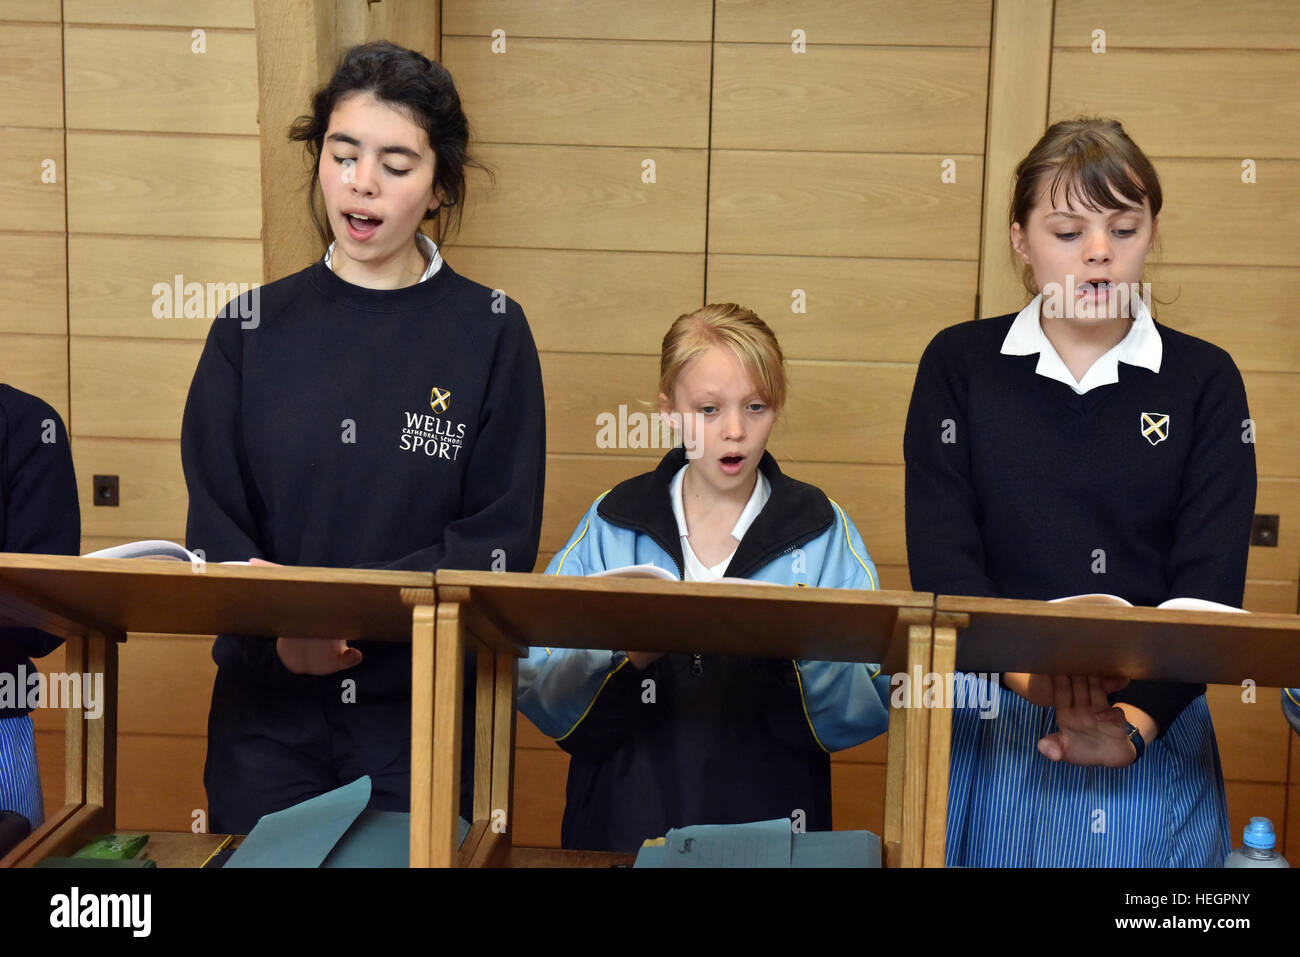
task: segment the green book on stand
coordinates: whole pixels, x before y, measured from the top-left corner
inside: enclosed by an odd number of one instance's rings
[[[70,858],[46,858],[36,863],[35,867],[39,868],[98,869],[102,868],[111,869],[152,868],[158,867],[153,859],[115,859],[84,857],[72,857]]]

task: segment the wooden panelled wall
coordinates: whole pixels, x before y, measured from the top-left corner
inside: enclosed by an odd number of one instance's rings
[[[441,47],[497,186],[475,182],[463,232],[444,249],[453,267],[523,303],[542,354],[548,413],[548,485],[540,568],[597,493],[658,461],[658,451],[597,448],[595,415],[651,409],[659,341],[672,318],[707,301],[743,301],[775,328],[791,360],[791,400],[771,444],[786,470],[825,489],[855,517],[887,587],[907,587],[900,434],[917,358],[934,331],[975,315],[975,290],[985,289],[984,316],[1015,310],[1014,275],[1000,231],[1004,201],[983,184],[1007,151],[986,121],[1008,102],[989,102],[990,74],[1006,78],[1026,55],[1025,75],[1051,77],[1040,123],[1084,112],[1117,115],[1156,162],[1167,189],[1159,265],[1152,268],[1160,320],[1225,346],[1243,369],[1259,429],[1260,511],[1281,514],[1281,547],[1252,549],[1247,607],[1295,612],[1300,562],[1300,337],[1285,311],[1300,292],[1294,235],[1300,155],[1294,118],[1300,25],[1288,0],[1260,0],[1255,18],[1179,0],[1159,6],[1056,0],[1051,22],[1015,15],[1017,0],[929,0],[905,6],[809,0],[795,10],[776,0],[666,0],[656,4],[587,0],[552,11],[525,0],[443,0]],[[176,444],[184,395],[210,317],[153,319],[154,282],[260,280],[256,54],[251,3],[78,0],[55,0],[5,0],[0,7],[5,82],[24,92],[0,105],[0,124],[18,128],[1,148],[14,170],[57,159],[58,183],[12,180],[0,186],[26,223],[1,233],[0,284],[27,309],[0,313],[3,380],[44,396],[70,420],[88,548],[141,537],[183,538],[185,497]],[[213,671],[206,642],[132,638],[123,651],[121,816],[124,827],[186,828],[204,802],[201,778],[206,709]],[[1211,689],[1235,827],[1256,812],[1288,821],[1289,855],[1300,857],[1300,762],[1271,688],[1245,706],[1237,689]],[[520,844],[557,844],[567,756],[521,719],[515,828]],[[882,829],[884,740],[834,756],[836,826]],[[61,780],[59,722],[37,714],[44,780]],[[123,504],[115,510],[91,506],[91,475],[120,474]],[[206,54],[192,53],[194,26],[206,29]],[[1256,161],[1256,183],[1241,183],[1241,160]],[[1096,30],[1105,30],[1106,53],[1093,52]],[[1015,73],[992,88],[1009,98]]]

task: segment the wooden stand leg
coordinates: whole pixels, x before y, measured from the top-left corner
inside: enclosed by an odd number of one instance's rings
[[[433,737],[431,832],[430,845],[430,866],[451,867],[458,861],[457,845],[463,698],[463,676],[465,641],[461,615],[462,606],[455,602],[438,602],[436,613],[436,635]]]
[[[476,692],[474,754],[474,788],[473,807],[469,815],[471,826],[459,848],[458,861],[461,866],[477,866],[476,854],[490,827],[492,755],[494,658],[492,650],[475,635],[473,643],[476,654]]]
[[[475,785],[473,819],[477,821],[489,819],[492,806],[492,776],[495,667],[495,654],[484,644],[478,643],[476,647],[477,661],[475,760]]]
[[[493,781],[493,810],[504,810],[504,834],[508,843],[513,832],[513,805],[514,761],[516,738],[517,661],[514,655],[499,653],[496,662],[497,668],[495,705]]]
[[[502,863],[509,854],[513,824],[513,783],[517,679],[516,660],[514,655],[496,651],[494,658],[493,728],[490,796],[491,806],[488,830],[479,846],[474,862],[476,866],[487,866]]]
[[[886,789],[885,817],[883,841],[883,867],[901,867],[903,802],[906,756],[906,742],[907,726],[910,709],[891,707],[890,712],[887,744]]]
[[[47,855],[45,851],[47,841],[51,841],[56,833],[60,833],[65,824],[86,806],[79,804],[66,804],[44,820],[43,824],[31,833],[0,860],[0,869],[23,866],[31,866],[38,860]],[[33,854],[38,847],[42,848],[41,853]]]
[[[924,867],[945,867],[947,814],[952,717],[951,699],[930,711],[930,718],[926,798]],[[956,629],[950,627],[934,627],[932,666],[933,672],[944,677],[955,676]]]
[[[927,752],[930,718],[929,710],[922,706],[922,683],[926,674],[930,671],[932,627],[927,625],[910,625],[908,636],[909,699],[906,703],[909,713],[906,719],[905,752],[902,811],[901,862],[903,867],[919,867],[923,861],[925,826],[925,789],[927,781]]]
[[[99,805],[83,804],[75,807],[67,807],[11,852],[4,860],[4,866],[31,867],[48,857],[69,857],[90,841],[113,830],[114,826],[106,809]]]
[[[65,712],[65,806],[79,806],[86,802],[87,789],[86,772],[86,759],[88,739],[88,729],[81,713],[70,709]],[[83,636],[71,636],[65,639],[64,670],[68,674],[85,672],[89,661],[88,648],[89,639]]]
[[[115,635],[94,632],[86,634],[65,634],[64,674],[68,679],[49,691],[45,704],[65,708],[65,804],[0,861],[0,867],[30,867],[47,857],[71,855],[89,840],[115,830],[118,663],[117,642]],[[65,695],[73,695],[79,686],[80,698],[75,707]],[[88,716],[92,703],[101,714],[93,718]]]
[[[102,635],[94,635],[88,641],[88,665],[83,674],[81,709],[73,709],[86,726],[86,804],[101,806],[105,810],[100,822],[110,831],[115,829],[118,652],[116,640]],[[101,673],[103,684],[102,712],[98,718],[87,718],[85,681],[93,681]]]
[[[411,776],[409,861],[411,867],[429,867],[432,842],[431,828],[433,808],[432,776],[433,772],[435,648],[435,606],[430,604],[413,607],[412,639]]]

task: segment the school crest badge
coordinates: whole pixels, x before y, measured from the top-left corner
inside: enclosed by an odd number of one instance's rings
[[[1141,433],[1152,446],[1156,445],[1168,438],[1170,427],[1170,414],[1153,412],[1141,412],[1140,427]]]
[[[440,414],[448,409],[451,395],[450,390],[444,390],[437,387],[433,387],[430,402],[432,410],[436,413]]]

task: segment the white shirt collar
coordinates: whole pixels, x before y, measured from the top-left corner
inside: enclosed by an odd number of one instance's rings
[[[421,246],[424,255],[429,257],[429,263],[418,282],[423,282],[437,273],[443,263],[442,258],[436,244],[431,238],[422,233],[417,231],[415,235],[417,241]],[[330,243],[329,247],[324,255],[323,262],[326,267],[332,269],[332,253],[336,245],[336,241]]]
[[[684,512],[683,485],[687,464],[679,470],[671,481],[669,490],[672,507],[682,544],[682,553],[687,566],[683,571],[686,580],[707,580],[721,578],[735,550],[715,566],[709,567],[699,562],[689,544],[689,532]],[[770,496],[770,483],[759,470],[754,490],[731,531],[731,536],[739,542],[762,510]]]
[[[1129,331],[1117,345],[1097,359],[1080,380],[1076,380],[1041,329],[1040,315],[1043,297],[1041,293],[1016,316],[999,350],[1005,355],[1039,355],[1036,373],[1068,385],[1079,395],[1097,387],[1117,382],[1119,361],[1159,373],[1163,352],[1162,341],[1146,304],[1140,296],[1131,297],[1130,307],[1133,318]]]

